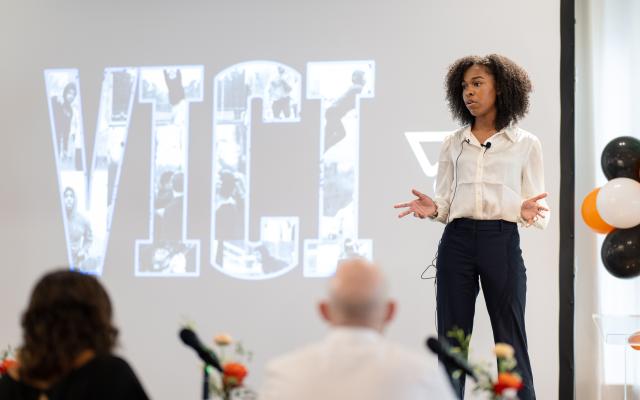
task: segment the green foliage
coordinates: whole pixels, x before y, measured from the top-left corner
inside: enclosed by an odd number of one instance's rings
[[[515,358],[498,358],[498,371],[501,372],[509,372],[513,371],[516,367],[517,366],[517,362]]]
[[[249,350],[246,349],[240,341],[237,341],[236,344],[235,349],[235,353],[239,355],[239,356],[246,357],[247,362],[251,362],[253,357],[253,352]]]
[[[447,333],[447,337],[448,337],[454,340],[458,343],[458,346],[451,346],[450,351],[456,354],[465,359],[468,359],[470,340],[471,342],[471,335],[465,335],[464,331],[459,328],[455,327]],[[453,379],[459,379],[463,374],[463,370],[456,370],[451,373]]]
[[[473,390],[476,393],[488,393],[491,399],[500,399],[501,397],[494,392],[494,388],[495,378],[491,372],[492,368],[490,363],[469,363],[478,378],[478,380]],[[458,343],[458,346],[451,346],[450,351],[468,360],[470,349],[471,335],[466,335],[462,329],[455,327],[447,333],[447,337]],[[507,358],[501,357],[497,357],[498,368],[498,372],[502,373],[504,372],[511,373],[515,375],[514,370],[517,364],[516,360],[512,357]],[[457,370],[452,373],[452,379],[459,379],[463,373],[461,370]]]
[[[1,354],[2,354],[0,357],[0,361],[2,361],[8,358],[12,358],[13,357],[15,353],[13,348],[10,346],[8,346]]]
[[[465,335],[464,331],[459,328],[455,327],[447,333],[447,337],[448,337],[458,342],[458,346],[451,347],[451,351],[458,354],[466,359],[468,358],[471,338],[471,335]]]

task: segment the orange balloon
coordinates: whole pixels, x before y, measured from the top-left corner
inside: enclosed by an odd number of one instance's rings
[[[628,342],[631,346],[634,349],[640,351],[640,331],[636,332],[629,337]]]
[[[584,221],[591,229],[597,233],[606,234],[614,230],[615,228],[604,221],[599,214],[596,207],[596,201],[597,195],[601,188],[597,188],[592,191],[584,198],[581,209],[582,216]]]

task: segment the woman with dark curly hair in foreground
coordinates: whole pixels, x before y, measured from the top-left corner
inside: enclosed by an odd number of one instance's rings
[[[132,370],[125,361],[112,355],[118,332],[112,323],[112,308],[108,294],[96,278],[76,272],[60,270],[46,274],[35,286],[27,309],[22,318],[23,344],[18,353],[19,366],[0,380],[0,399],[7,400],[63,400],[112,400],[117,399],[146,400],[147,396]]]
[[[446,96],[451,113],[464,126],[445,139],[440,153],[434,200],[413,188],[416,199],[394,206],[403,209],[399,217],[411,214],[419,218],[430,218],[446,224],[437,255],[437,327],[439,336],[445,340],[450,329],[460,328],[469,336],[472,331],[476,297],[481,283],[492,327],[495,342],[507,343],[514,347],[518,371],[522,377],[524,386],[518,394],[521,400],[535,399],[532,373],[528,354],[525,326],[526,272],[519,244],[518,225],[544,228],[547,224],[543,165],[541,144],[537,137],[515,125],[528,111],[531,84],[526,71],[505,57],[493,54],[485,57],[471,56],[457,60],[449,69],[446,79]],[[461,399],[464,394],[464,375],[456,382]]]

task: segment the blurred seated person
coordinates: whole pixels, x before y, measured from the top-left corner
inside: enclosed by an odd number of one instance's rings
[[[427,354],[426,350],[412,353],[384,338],[382,333],[395,314],[395,303],[388,298],[385,280],[379,268],[362,258],[354,258],[340,262],[335,276],[331,281],[328,299],[319,303],[319,312],[331,328],[329,334],[321,341],[273,360],[266,367],[264,385],[260,394],[260,400],[359,400],[424,400],[431,399],[442,400],[455,399],[454,393],[443,371],[437,367],[436,359]]]
[[[18,365],[0,379],[0,400],[144,400],[149,399],[130,366],[122,359],[112,355],[118,332],[112,322],[112,306],[107,293],[95,277],[71,271],[59,270],[47,274],[38,282],[33,290],[28,306],[22,317],[23,343],[17,354]]]

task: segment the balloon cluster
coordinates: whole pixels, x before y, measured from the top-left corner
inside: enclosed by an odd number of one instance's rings
[[[625,136],[611,140],[603,150],[601,161],[603,172],[609,181],[604,186],[595,189],[586,196],[582,204],[582,216],[586,224],[595,232],[607,235],[602,246],[601,255],[605,268],[614,276],[620,278],[632,278],[640,275],[640,140],[633,137]]]

